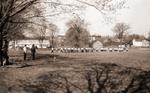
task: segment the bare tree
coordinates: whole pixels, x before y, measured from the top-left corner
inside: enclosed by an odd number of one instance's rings
[[[20,14],[22,13],[26,10],[38,0],[30,0],[26,1],[18,0],[1,0],[0,3],[0,55],[1,54],[2,54],[2,50],[3,46],[8,46],[8,45],[7,41],[8,42],[7,38],[4,38],[8,35],[8,31],[10,31],[9,33],[13,32],[13,30],[11,31],[10,29],[12,25],[10,23],[14,24],[18,22],[13,22],[16,21],[17,17],[19,18],[19,16],[24,16]],[[1,59],[3,59],[2,55],[0,57],[1,60],[1,64],[3,60]],[[6,55],[8,54],[6,53],[5,53]],[[8,29],[10,30],[7,30]]]
[[[43,18],[38,19],[37,21],[41,22],[39,24],[39,25],[32,24],[31,29],[30,27],[31,31],[31,32],[35,38],[39,40],[40,45],[41,49],[43,46],[43,42],[46,38],[46,32],[47,26],[46,19],[42,17]]]
[[[34,24],[30,25],[30,28],[31,32],[36,39],[38,39],[41,45],[42,48],[43,41],[46,39],[48,39],[50,42],[51,47],[53,47],[53,49],[56,45],[57,38],[56,38],[58,33],[58,29],[56,25],[52,23],[48,23],[50,22],[46,21],[46,18],[42,17],[41,16],[39,20],[36,20],[40,22],[38,25]]]
[[[4,45],[4,41],[8,42],[8,39],[4,40],[4,37],[8,36],[8,31],[10,31],[9,33],[16,31],[10,29],[10,26],[12,26],[12,24],[16,24],[19,25],[20,23],[27,23],[18,19],[20,19],[19,16],[21,16],[23,20],[24,18],[28,19],[36,17],[46,17],[53,16],[66,13],[72,13],[72,12],[80,10],[85,8],[86,6],[83,5],[88,5],[94,7],[99,10],[102,11],[114,10],[119,9],[123,7],[124,3],[126,0],[119,2],[121,3],[116,2],[116,4],[112,4],[111,2],[115,0],[85,0],[87,1],[81,0],[74,0],[77,1],[73,4],[69,4],[68,2],[64,2],[61,0],[55,0],[57,1],[51,0],[24,0],[26,1],[18,0],[1,0],[0,3],[0,54],[2,54],[2,48]],[[49,4],[47,5],[51,8],[49,14],[44,14],[43,12],[40,16],[37,12],[37,16],[35,11],[35,13],[28,14],[24,13],[27,9],[28,11],[32,10],[28,8],[32,7],[30,6],[34,4],[36,4],[34,3],[38,1],[40,1],[37,3],[42,3]],[[9,27],[10,30],[3,30]],[[1,61],[2,63],[2,56],[0,56]],[[45,9],[41,8],[42,11],[45,11],[43,10]],[[30,23],[34,23],[32,22],[27,22]],[[16,26],[12,27],[15,28]],[[18,29],[19,29],[19,27],[18,25]],[[9,22],[9,26],[8,24]],[[33,10],[33,7],[32,9]],[[16,20],[17,19],[19,20]]]
[[[118,0],[120,1],[116,0],[75,0],[81,3],[82,4],[93,7],[94,8],[99,11],[102,15],[106,23],[109,23],[113,21],[112,19],[114,19],[113,15],[118,12],[118,10],[128,7],[126,5],[127,0]]]
[[[67,13],[67,14],[76,13],[76,11],[83,11],[87,8],[85,7],[89,7],[89,6],[94,8],[99,11],[100,15],[101,13],[102,15],[105,20],[106,21],[110,23],[111,20],[112,22],[113,13],[114,15],[117,11],[126,7],[126,4],[127,0],[118,0],[120,1],[112,0],[70,0],[66,1],[58,0],[44,0],[40,2],[46,6],[44,7],[48,6],[50,8],[46,8],[48,9],[48,13],[43,13],[42,15],[38,15],[38,17],[44,16],[45,17],[51,17]],[[47,11],[46,9],[45,7],[45,11]]]
[[[135,39],[138,40],[143,40],[145,37],[143,35],[135,34],[131,34],[127,36],[126,39],[128,41]]]
[[[129,25],[128,25],[124,23],[117,23],[113,29],[113,33],[114,32],[116,37],[119,39],[120,43],[122,43],[125,35],[126,35],[128,30],[130,29]]]
[[[52,48],[56,47],[56,43],[57,39],[58,29],[56,25],[52,23],[51,22],[48,26],[48,31],[49,29],[48,34],[48,36],[50,41],[51,47]]]
[[[93,7],[99,11],[104,14],[107,12],[115,12],[119,9],[124,8],[127,0],[122,0],[118,1],[112,0],[75,0],[79,2],[87,5]]]
[[[87,30],[85,21],[80,19],[81,18],[76,18],[78,19],[71,20],[71,21],[67,23],[67,25],[69,28],[65,35],[67,44],[72,47],[77,47],[77,48],[81,47],[85,47],[89,46],[89,35],[90,35],[88,31]]]

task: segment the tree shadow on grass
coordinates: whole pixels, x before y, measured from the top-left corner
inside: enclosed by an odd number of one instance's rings
[[[7,85],[4,79],[5,79],[6,75],[5,76],[5,72],[0,72],[0,93],[7,93],[9,90]]]
[[[58,89],[60,82],[59,84],[58,79],[59,81],[58,76],[54,76],[57,74],[53,75],[55,74],[51,75],[53,74],[47,74],[49,75],[46,74],[41,76],[38,77],[38,79],[37,77],[35,81],[26,81],[20,80],[20,81],[22,85],[19,86],[22,87],[24,91],[26,91],[28,93],[58,93],[54,91],[57,89]]]
[[[86,72],[85,77],[88,86],[87,89],[89,92],[90,93],[150,93],[150,72],[148,71],[143,71],[139,69],[119,67],[118,65],[112,64],[103,64],[98,66],[97,66],[93,68],[93,66],[91,71]]]
[[[46,89],[41,86],[28,83],[26,83],[25,85],[24,83],[23,90],[26,91],[28,93],[47,93]]]
[[[89,67],[88,66],[89,70],[85,70],[77,72],[70,72],[71,73],[75,73],[73,77],[67,75],[65,74],[69,72],[62,71],[52,71],[48,73],[42,75],[38,77],[37,77],[35,81],[25,82],[23,80],[22,85],[23,89],[28,93],[58,93],[58,91],[61,91],[61,93],[150,93],[150,71],[144,71],[132,68],[121,67],[115,64],[108,64],[102,63],[104,64],[95,64]],[[80,74],[82,78],[78,78],[78,77]],[[75,81],[74,79],[75,79],[74,77],[77,77]],[[77,90],[81,92],[76,92]],[[81,79],[83,80],[78,80]]]

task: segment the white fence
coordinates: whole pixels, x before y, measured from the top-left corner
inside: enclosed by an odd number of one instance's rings
[[[124,47],[125,48],[121,47],[113,48],[109,48],[105,47],[105,48],[96,49],[92,48],[51,48],[50,51],[53,52],[66,53],[82,53],[95,52],[127,52],[128,50],[128,48]]]

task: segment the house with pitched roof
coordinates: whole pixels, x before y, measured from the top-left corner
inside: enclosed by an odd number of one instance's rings
[[[133,39],[132,43],[133,45],[131,46],[136,47],[150,47],[150,41],[146,40],[147,39],[139,40]]]

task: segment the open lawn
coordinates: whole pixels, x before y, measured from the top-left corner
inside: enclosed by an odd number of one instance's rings
[[[125,90],[128,86],[132,80],[132,78],[137,76],[141,73],[145,71],[150,71],[150,49],[148,48],[136,48],[132,49],[129,49],[129,51],[127,52],[111,52],[89,53],[55,53],[56,57],[56,61],[54,63],[50,52],[46,50],[37,50],[36,59],[37,60],[31,60],[29,52],[28,55],[27,61],[23,61],[23,55],[22,51],[15,50],[10,50],[9,55],[10,55],[10,59],[13,64],[5,67],[0,67],[0,93],[55,93],[73,93],[68,91],[74,91],[74,93],[91,93],[93,92],[88,92],[86,91],[90,91],[88,82],[91,78],[92,79],[94,83],[92,83],[97,89],[98,85],[95,84],[96,80],[97,73],[95,72],[102,72],[102,81],[104,81],[107,76],[108,73],[111,78],[110,81],[115,79],[118,80],[114,82],[123,82],[115,85],[113,89],[107,81],[106,84],[103,84],[105,87],[109,85],[109,88],[106,88],[107,92],[101,92],[103,93],[117,93],[117,91]],[[118,92],[121,93],[132,93],[130,92]],[[150,92],[137,92],[139,93],[148,93]],[[150,87],[150,84],[146,86]],[[129,89],[128,91],[134,91]],[[137,82],[135,78],[136,84]],[[96,91],[96,89],[93,90]],[[122,73],[124,74],[119,74]],[[150,83],[149,81],[148,84]]]
[[[56,56],[56,61],[55,63],[59,64],[63,63],[67,65],[72,64],[79,64],[96,63],[114,63],[120,65],[121,65],[129,67],[134,67],[139,69],[150,70],[150,49],[148,48],[133,48],[135,49],[130,49],[129,52],[108,52],[90,53],[54,53]],[[36,56],[36,60],[33,62],[38,63],[39,61],[44,64],[51,63],[52,63],[52,58],[49,56],[53,55],[47,50],[38,50]],[[27,62],[23,61],[23,55],[22,51],[17,51],[11,50],[9,54],[10,54],[10,59],[12,59],[16,62],[13,63],[20,63],[18,64],[25,63],[30,64],[32,62],[30,54],[30,52],[28,52],[27,57],[28,55]]]

